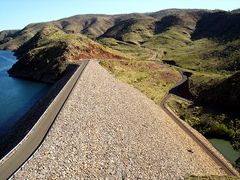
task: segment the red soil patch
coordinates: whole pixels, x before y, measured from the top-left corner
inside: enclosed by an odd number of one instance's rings
[[[124,58],[118,55],[113,54],[104,50],[99,47],[94,45],[90,45],[89,48],[88,48],[84,50],[80,50],[78,54],[73,57],[73,60],[90,59],[115,59],[119,60]]]

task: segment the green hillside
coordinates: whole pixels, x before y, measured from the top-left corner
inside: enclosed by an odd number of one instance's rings
[[[118,52],[105,47],[91,40],[84,35],[76,34],[67,34],[60,29],[50,26],[44,28],[40,31],[32,38],[17,49],[15,53],[19,61],[8,71],[11,76],[24,78],[42,81],[51,83],[56,81],[63,74],[69,63],[74,63],[83,58],[87,58],[110,59],[108,58],[114,59],[114,58],[118,59],[126,56]]]

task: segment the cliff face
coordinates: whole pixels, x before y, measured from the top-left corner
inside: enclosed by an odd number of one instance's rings
[[[71,34],[67,34],[60,30],[56,28],[52,27],[46,27],[38,33],[32,38],[16,50],[15,54],[18,59],[17,63],[8,71],[10,76],[18,77],[28,79],[51,83],[52,83],[59,79],[66,69],[69,63],[72,63],[81,58],[99,58],[103,57],[110,58],[121,58],[116,52],[111,52],[111,50],[105,48],[82,35]],[[85,56],[86,53],[89,56]]]

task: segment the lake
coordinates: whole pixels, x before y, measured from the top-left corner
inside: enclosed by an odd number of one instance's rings
[[[50,84],[41,83],[9,77],[7,70],[11,68],[16,61],[16,57],[14,56],[13,52],[9,51],[0,51],[0,134],[3,134],[13,127],[18,120],[47,92],[50,87]]]

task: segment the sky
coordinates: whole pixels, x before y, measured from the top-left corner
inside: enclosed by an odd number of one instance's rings
[[[153,12],[158,11],[163,9],[174,8],[181,8],[216,9],[231,10],[240,8],[240,0],[0,0],[0,31],[10,29],[21,29],[27,25],[31,23],[41,22],[55,20],[79,14],[119,14],[137,12]]]

